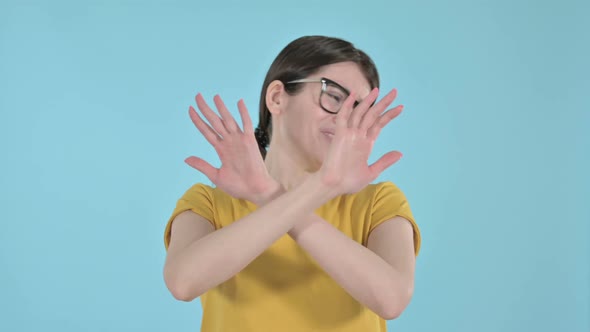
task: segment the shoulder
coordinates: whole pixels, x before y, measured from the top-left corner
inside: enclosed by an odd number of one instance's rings
[[[403,193],[399,187],[394,183],[390,181],[381,181],[383,182],[373,183],[368,185],[360,191],[352,195],[356,200],[363,201],[367,203],[373,203],[381,198],[389,196],[396,196],[403,195]]]
[[[203,183],[194,183],[186,192],[183,198],[187,200],[198,201],[205,203],[216,209],[222,209],[235,207],[239,207],[248,209],[252,209],[256,206],[251,202],[241,199],[237,199],[215,186]]]
[[[378,198],[386,196],[396,196],[403,195],[403,193],[399,186],[394,183],[391,181],[382,181],[384,182],[380,182],[373,185],[373,197]]]
[[[216,188],[204,183],[195,183],[189,187],[188,191],[195,192],[205,192],[210,193],[214,190],[216,189]]]
[[[214,186],[208,184],[202,183],[195,183],[189,187],[189,188],[185,193],[185,195],[195,195],[206,196],[211,199],[222,197],[232,197],[220,189]]]
[[[369,185],[375,190],[373,191],[377,194],[383,191],[400,191],[399,187],[393,182],[388,180],[389,181],[384,181]]]
[[[372,198],[371,200],[373,211],[384,210],[399,209],[401,208],[409,210],[409,204],[405,193],[401,190],[399,186],[394,183],[390,181],[385,181],[376,184],[372,186]]]
[[[368,184],[368,185],[359,191],[353,194],[346,194],[339,197],[334,200],[330,205],[343,206],[350,206],[351,208],[358,209],[372,213],[379,210],[390,210],[406,201],[405,196],[397,185],[390,181],[383,181],[381,182]]]
[[[181,200],[191,201],[195,201],[212,200],[214,188],[206,184],[200,183],[195,183],[188,188],[184,193],[181,198]]]

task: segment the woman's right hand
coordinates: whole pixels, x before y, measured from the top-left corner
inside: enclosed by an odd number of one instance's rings
[[[199,108],[212,127],[203,121],[193,107],[189,107],[189,114],[194,124],[216,151],[222,163],[221,168],[215,168],[203,159],[193,156],[186,158],[185,162],[202,173],[221,190],[236,198],[248,200],[257,204],[281,186],[268,173],[255,138],[252,123],[243,100],[238,101],[238,107],[242,120],[243,130],[241,130],[219,96],[214,97],[215,104],[219,111],[221,118],[208,106],[200,93],[195,98]]]
[[[335,132],[325,159],[317,175],[322,183],[333,189],[338,194],[350,194],[358,192],[377,178],[382,172],[400,159],[402,155],[399,151],[391,151],[385,154],[372,165],[368,165],[368,159],[374,144],[382,128],[394,118],[401,113],[402,105],[393,108],[381,114],[396,98],[397,92],[395,88],[371,108],[370,106],[377,98],[379,92],[376,87],[353,111],[353,104],[356,98],[352,92],[336,116],[336,123]]]

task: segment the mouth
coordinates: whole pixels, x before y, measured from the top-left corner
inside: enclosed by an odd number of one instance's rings
[[[322,132],[322,134],[330,140],[332,140],[332,139],[334,135],[334,133],[328,132]]]

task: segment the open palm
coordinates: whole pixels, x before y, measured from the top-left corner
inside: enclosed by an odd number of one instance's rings
[[[374,89],[353,111],[354,94],[350,94],[337,115],[335,133],[326,157],[319,172],[324,182],[332,186],[338,187],[338,192],[344,194],[357,192],[376,179],[382,172],[400,159],[402,155],[399,151],[391,151],[385,154],[381,158],[371,165],[367,163],[374,144],[382,128],[394,118],[401,113],[403,106],[398,106],[382,114],[386,107],[393,102],[397,94],[395,88],[378,103],[373,106],[369,107],[376,99],[378,95],[378,89]]]
[[[220,113],[221,118],[208,106],[200,93],[195,97],[198,107],[211,125],[204,122],[192,106],[189,109],[189,114],[194,124],[216,151],[222,163],[221,168],[216,168],[201,158],[192,156],[184,160],[187,164],[203,173],[212,182],[219,188],[233,197],[240,199],[252,200],[257,195],[264,192],[273,185],[273,180],[268,173],[258,147],[251,120],[243,100],[238,101],[238,108],[242,119],[243,131],[238,125],[218,95],[214,97],[215,104]]]

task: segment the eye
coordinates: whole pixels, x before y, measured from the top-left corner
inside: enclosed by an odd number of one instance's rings
[[[326,94],[337,102],[339,103],[343,100],[343,96],[339,95],[340,94],[335,94],[330,92],[326,92]]]
[[[346,98],[347,97],[345,93],[343,91],[336,87],[332,86],[328,86],[328,87],[325,92],[332,100],[338,103],[339,103],[343,102]]]

